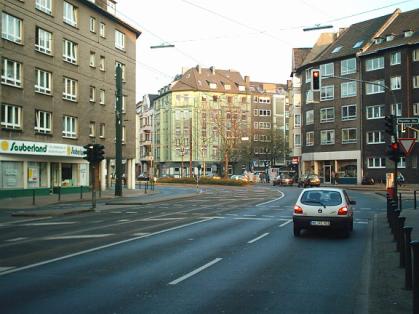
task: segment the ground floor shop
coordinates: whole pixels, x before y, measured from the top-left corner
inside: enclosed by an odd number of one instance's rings
[[[307,153],[303,153],[301,157],[300,174],[313,173],[319,175],[322,183],[331,184],[335,183],[346,184],[360,184],[362,180],[362,174],[361,151],[343,151],[341,152],[327,152]]]
[[[190,166],[189,162],[184,162],[183,164],[180,162],[168,162],[166,163],[157,163],[155,171],[156,172],[156,176],[161,177],[173,177],[177,178],[184,177],[190,177]],[[221,175],[221,169],[219,164],[213,163],[206,163],[204,168],[202,164],[194,162],[192,165],[192,174],[202,176],[217,176]]]

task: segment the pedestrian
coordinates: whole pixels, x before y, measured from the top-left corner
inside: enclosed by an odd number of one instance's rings
[[[335,184],[338,184],[339,175],[336,171],[335,176]]]

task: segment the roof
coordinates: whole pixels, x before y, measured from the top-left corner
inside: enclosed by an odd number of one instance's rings
[[[292,53],[292,73],[296,72],[296,69],[300,67],[303,63],[306,58],[312,49],[313,48],[293,48]]]
[[[336,38],[337,34],[336,33],[332,33],[328,32],[330,33],[323,33],[321,34],[313,47],[307,55],[304,61],[301,65],[301,67],[312,63],[325,49],[331,45]]]
[[[272,83],[262,82],[250,82],[249,89],[249,91],[253,93],[276,94],[281,94],[288,90],[286,89],[288,88],[287,84]]]
[[[215,69],[214,67],[206,68],[202,68],[199,66],[188,69],[184,74],[178,75],[170,85],[170,91],[189,91],[193,90],[198,91],[205,91],[225,93],[225,92],[234,93],[246,93],[248,90],[248,85],[238,71]]]
[[[375,53],[381,50],[388,49],[404,45],[411,45],[419,43],[419,8],[414,10],[397,14],[394,20],[385,28],[380,36],[383,40],[382,42],[377,44],[375,43],[372,44],[364,51],[360,55]],[[412,31],[411,36],[406,37],[405,34],[406,31]],[[392,38],[389,36],[393,35]]]

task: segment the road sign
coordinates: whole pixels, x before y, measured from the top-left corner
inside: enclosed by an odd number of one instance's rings
[[[419,124],[419,117],[398,117],[397,120],[397,124]]]
[[[399,138],[398,140],[400,144],[400,145],[405,152],[408,156],[411,152],[414,146],[416,139],[417,138]]]

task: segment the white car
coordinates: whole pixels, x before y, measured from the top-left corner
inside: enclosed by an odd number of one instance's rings
[[[350,200],[345,190],[337,188],[326,188],[307,188],[302,191],[294,207],[293,220],[293,224],[294,236],[299,237],[301,229],[318,228],[329,228],[342,230],[347,237],[353,229],[353,205],[357,202]]]

